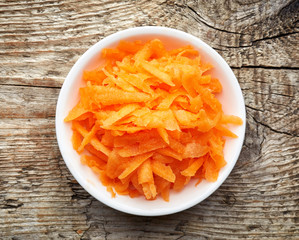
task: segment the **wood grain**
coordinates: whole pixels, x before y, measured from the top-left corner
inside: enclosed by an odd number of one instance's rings
[[[188,1],[155,0],[151,1],[121,1],[103,0],[99,1],[49,0],[15,1],[1,0],[0,5],[0,213],[0,239],[7,239],[286,239],[299,239],[299,121],[298,112],[299,100],[298,91],[299,60],[298,43],[299,39],[298,22],[299,0],[274,1],[240,1],[236,0]],[[72,65],[89,47],[107,35],[126,28],[147,25],[155,25],[177,28],[199,37],[218,51],[230,65],[237,76],[243,92],[247,109],[247,126],[245,142],[239,159],[230,176],[216,192],[203,202],[184,212],[162,217],[137,217],[118,212],[102,204],[90,196],[73,178],[63,162],[56,141],[54,121],[56,103],[61,85]]]

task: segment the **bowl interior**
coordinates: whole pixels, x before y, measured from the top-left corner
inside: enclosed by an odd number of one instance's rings
[[[206,198],[217,189],[228,176],[236,162],[242,146],[245,132],[245,110],[244,102],[240,87],[232,71],[223,59],[210,47],[196,37],[180,31],[172,29],[156,27],[144,27],[130,29],[111,35],[97,43],[86,52],[76,63],[71,70],[66,79],[61,90],[57,104],[56,119],[56,128],[58,143],[64,160],[72,174],[81,185],[87,191],[98,200],[111,207],[121,211],[133,214],[150,216],[170,214],[186,209],[198,203]],[[225,113],[235,115],[241,117],[244,122],[243,126],[234,126],[229,128],[240,137],[236,139],[227,139],[224,150],[224,154],[227,165],[221,169],[218,180],[213,183],[202,181],[196,188],[193,180],[179,193],[172,191],[170,197],[170,201],[166,202],[161,198],[151,201],[146,201],[143,197],[133,198],[118,195],[114,199],[106,190],[97,177],[88,167],[81,164],[79,155],[73,149],[71,142],[72,131],[70,123],[64,123],[63,120],[79,99],[79,89],[83,84],[81,80],[83,70],[88,69],[92,69],[101,64],[100,52],[102,48],[116,46],[120,39],[133,40],[146,40],[157,38],[162,40],[167,48],[171,49],[189,44],[198,49],[203,60],[211,63],[215,66],[212,71],[212,75],[220,79],[223,87],[223,92],[217,96],[222,104]]]

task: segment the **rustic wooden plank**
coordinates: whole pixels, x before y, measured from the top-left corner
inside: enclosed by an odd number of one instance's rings
[[[59,235],[64,236],[77,236],[76,230],[87,229],[86,222],[86,217],[83,213],[87,204],[72,199],[73,193],[70,186],[75,182],[70,176],[62,162],[56,142],[54,126],[54,119],[22,119],[18,121],[15,119],[2,119],[0,126],[0,142],[1,162],[0,169],[1,173],[0,182],[0,213],[1,211],[0,226],[1,238],[9,238],[14,237],[31,238],[35,236],[57,238]]]
[[[0,239],[7,239],[223,239],[299,239],[299,187],[299,155],[298,78],[299,60],[298,49],[298,1],[227,1],[223,0],[201,1],[116,1],[106,0],[98,1],[50,0],[14,1],[0,0],[0,215]],[[89,47],[104,37],[119,30],[141,25],[159,25],[177,28],[199,37],[217,50],[233,68],[242,88],[247,109],[247,126],[245,142],[239,159],[229,178],[212,196],[191,209],[173,215],[152,218],[131,216],[114,210],[102,204],[93,198],[76,182],[67,169],[60,155],[56,140],[54,121],[56,103],[60,88],[71,66]]]
[[[27,87],[9,86],[1,86],[0,95],[0,107],[2,111],[0,113],[0,117],[2,118],[6,117],[11,118],[23,118],[36,117],[41,118],[54,117],[56,108],[55,104],[58,96],[59,90],[58,88],[42,88],[34,86],[35,87]]]
[[[288,134],[294,136],[299,136],[299,121],[298,117],[299,95],[299,84],[298,77],[299,71],[295,70],[258,68],[244,68],[240,69],[233,69],[240,83],[243,93],[246,97],[245,101],[246,101],[247,112],[254,120],[275,132]],[[288,122],[284,122],[286,118]]]

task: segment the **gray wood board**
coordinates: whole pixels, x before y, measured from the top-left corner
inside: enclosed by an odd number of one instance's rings
[[[258,1],[214,1],[122,1],[118,0],[84,1],[65,0],[61,1],[11,1],[1,0],[0,5],[0,201],[0,239],[196,239],[299,239],[299,175],[299,147],[298,86],[299,62],[298,43],[299,39],[298,24],[299,1]],[[242,88],[247,109],[247,125],[245,142],[239,159],[230,176],[216,192],[203,202],[188,210],[172,215],[160,217],[138,217],[118,212],[102,204],[89,195],[74,179],[63,162],[56,141],[54,121],[56,104],[60,88],[71,66],[89,47],[109,34],[131,27],[147,25],[167,26],[179,29],[197,36],[217,50],[231,66]]]

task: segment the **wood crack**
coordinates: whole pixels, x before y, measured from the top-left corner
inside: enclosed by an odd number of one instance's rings
[[[264,110],[255,108],[249,105],[245,105],[245,107],[255,111],[264,112]]]
[[[90,238],[85,238],[85,236],[91,228],[92,226],[92,224],[90,224],[86,230],[84,232],[80,238],[80,240],[85,240]]]
[[[62,87],[50,86],[34,85],[17,84],[2,84],[1,82],[0,86],[6,86],[19,87],[34,88],[38,88],[53,89],[59,89]]]
[[[236,48],[236,49],[240,48],[244,48],[251,47],[256,43],[261,41],[272,40],[283,37],[285,37],[297,34],[299,33],[298,31],[294,31],[296,32],[281,33],[277,35],[271,36],[253,40],[248,42],[248,44],[241,44],[239,41],[239,46],[232,46],[222,45],[220,44],[219,46],[227,48]],[[210,28],[211,28],[217,31],[224,32],[230,34],[236,34],[242,36],[248,35],[241,32],[239,32],[231,31],[219,28],[216,27],[208,23],[205,20],[196,10],[187,4],[184,4],[186,5],[182,5],[196,15],[196,19],[195,17],[194,20],[203,24]],[[290,3],[286,6],[283,8],[286,8],[291,5],[296,1],[292,1],[294,2]],[[181,6],[177,4],[176,5],[181,8],[183,6]],[[296,9],[296,6],[293,7]]]
[[[266,69],[277,70],[275,69],[280,70],[299,70],[299,67],[282,66],[274,66],[258,65],[241,65],[240,67],[232,66],[230,67],[233,69],[253,69],[257,68]]]
[[[235,49],[248,48],[253,46],[251,45],[243,45],[235,46],[231,46],[219,44],[218,45],[224,48],[231,49]]]
[[[5,205],[0,208],[7,209],[16,209],[23,206],[24,205],[21,201],[20,203],[17,199],[9,199],[5,200],[4,204]]]
[[[293,35],[298,34],[299,32],[292,32],[288,33],[282,33],[278,35],[262,38],[254,40],[251,41],[250,44],[244,45],[246,44],[239,44],[239,46],[231,46],[219,44],[219,46],[224,47],[222,48],[235,49],[239,49],[248,48],[253,46],[257,43],[262,41],[278,39],[282,37],[285,37]],[[215,49],[214,46],[213,48]],[[223,51],[222,49],[221,51]]]
[[[267,40],[271,40],[283,37],[290,36],[296,34],[298,34],[299,32],[292,32],[288,33],[284,33],[277,35],[263,38],[254,40],[250,42],[253,43],[254,45],[254,43]]]
[[[243,33],[230,31],[218,28],[216,28],[216,27],[209,24],[200,16],[198,12],[188,5],[186,3],[185,7],[195,14],[198,17],[193,19],[197,20],[195,21],[202,23],[208,27],[209,27],[217,31],[219,31],[231,34],[235,34],[244,35]]]
[[[276,133],[280,134],[284,134],[292,137],[299,137],[299,135],[295,134],[296,133],[291,133],[283,131],[280,131],[271,127],[268,125],[256,119],[255,117],[251,116],[256,123],[259,124],[260,124],[265,127]]]

